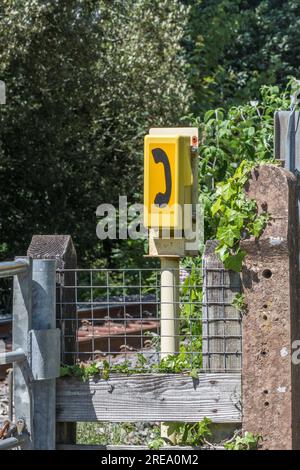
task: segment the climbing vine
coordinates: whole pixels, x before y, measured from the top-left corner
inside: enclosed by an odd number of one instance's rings
[[[253,434],[253,433],[246,431],[243,436],[237,435],[236,434],[233,438],[226,442],[224,444],[225,449],[230,450],[256,450],[258,447],[259,443],[262,439],[262,436]]]
[[[246,236],[259,236],[268,220],[267,213],[257,214],[257,209],[255,201],[247,201],[244,192],[244,187],[250,172],[256,165],[274,161],[273,156],[274,114],[277,109],[288,109],[290,104],[290,95],[296,85],[295,79],[291,79],[284,91],[276,86],[262,86],[257,99],[228,109],[219,108],[207,111],[203,117],[190,117],[190,124],[199,127],[200,134],[199,185],[199,191],[201,203],[204,209],[204,230],[206,239],[218,239],[220,243],[218,250],[222,260],[228,268],[239,271],[245,254],[239,247],[239,241]]]
[[[217,218],[217,226],[216,237],[219,242],[216,252],[219,253],[220,257],[226,268],[240,272],[245,253],[240,247],[240,243],[241,239],[253,236],[258,239],[270,219],[270,215],[266,210],[258,214],[256,201],[247,198],[245,194],[245,185],[249,178],[251,170],[256,166],[256,162],[250,162],[243,160],[233,175],[225,182],[218,183],[215,196],[215,200],[211,209],[212,216]]]

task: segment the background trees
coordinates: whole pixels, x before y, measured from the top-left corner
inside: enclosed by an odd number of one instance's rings
[[[74,238],[81,266],[99,262],[105,264],[136,263],[143,251],[143,243],[101,242],[96,238],[96,207],[103,202],[117,203],[119,194],[126,194],[131,202],[141,201],[143,136],[151,125],[177,125],[183,123],[204,123],[209,144],[202,148],[204,157],[200,166],[203,194],[211,191],[210,181],[225,177],[230,171],[229,158],[239,159],[236,153],[254,146],[235,146],[232,132],[222,140],[226,148],[214,146],[215,125],[226,127],[223,121],[237,122],[244,141],[253,139],[238,112],[228,111],[232,105],[246,105],[250,122],[258,112],[248,104],[250,99],[260,99],[259,90],[262,84],[286,84],[289,75],[297,75],[300,49],[299,23],[300,7],[298,0],[71,0],[65,1],[3,0],[0,7],[0,77],[7,84],[7,105],[0,108],[0,247],[2,260],[17,254],[24,254],[33,233],[70,233]],[[208,109],[223,107],[217,114],[205,114]],[[211,171],[209,155],[219,163]],[[273,106],[263,106],[263,113],[273,112]],[[272,118],[266,122],[269,133]]]
[[[110,257],[112,253],[109,243],[99,243],[96,237],[96,207],[103,202],[117,204],[119,195],[126,194],[131,202],[140,197],[142,185],[142,160],[143,134],[153,124],[175,125],[188,110],[189,94],[180,42],[184,31],[186,7],[176,0],[95,1],[79,0],[42,2],[35,0],[3,0],[1,10],[0,29],[1,47],[0,75],[7,85],[7,106],[1,107],[0,122],[1,147],[0,164],[0,221],[2,257],[10,257],[17,253],[24,253],[33,233],[70,233],[74,238],[81,261]]]
[[[189,17],[189,33],[185,38],[185,45],[189,67],[189,78],[195,98],[193,105],[194,113],[199,114],[211,107],[236,105],[251,99],[258,99],[260,87],[265,84],[286,84],[289,76],[296,76],[299,72],[300,38],[299,32],[300,20],[300,3],[296,0],[186,0],[185,3],[191,7]]]

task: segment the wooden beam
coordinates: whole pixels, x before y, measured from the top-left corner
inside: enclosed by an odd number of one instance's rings
[[[63,444],[61,445],[57,445],[57,450],[92,450],[97,451],[104,450],[108,450],[112,451],[117,450],[122,450],[137,451],[141,450],[146,451],[152,450],[146,445],[93,445],[81,444],[71,445]],[[190,446],[181,446],[177,445],[171,446],[167,445],[160,448],[160,450],[167,451],[191,451],[208,449],[217,450],[225,450],[224,446],[218,445],[210,445],[212,446],[205,445],[201,447],[197,446],[194,447]]]
[[[200,373],[198,379],[194,379],[187,375],[179,374],[153,374],[127,375],[113,374],[107,381],[102,379],[83,382],[75,378],[62,378],[57,381],[57,422],[73,422],[78,421],[85,422],[102,421],[121,422],[156,421],[160,422],[169,421],[196,422],[208,417],[215,423],[239,423],[241,419],[240,403],[241,391],[241,384],[240,373],[222,373],[210,374]]]

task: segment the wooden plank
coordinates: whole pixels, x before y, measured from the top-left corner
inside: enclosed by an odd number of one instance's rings
[[[141,450],[146,451],[152,450],[148,446],[144,445],[87,445],[81,444],[71,445],[67,445],[61,444],[63,445],[57,445],[57,450],[95,450],[93,451],[108,450],[112,451],[115,450],[124,450],[137,451]],[[188,446],[181,446],[177,445],[171,446],[167,445],[160,448],[160,450],[169,451],[191,451],[208,449],[219,450],[225,450],[224,446],[216,445],[212,445],[210,446],[206,445],[201,447],[195,446],[196,447]]]
[[[189,375],[177,374],[144,374],[128,376],[117,374],[112,375],[107,381],[98,379],[83,382],[75,378],[62,378],[57,381],[57,421],[71,422],[80,421],[84,422],[103,421],[119,422],[156,421],[160,422],[169,421],[196,422],[208,417],[215,423],[239,423],[241,419],[240,403],[241,389],[240,373],[209,374],[201,373],[198,379],[192,379]]]

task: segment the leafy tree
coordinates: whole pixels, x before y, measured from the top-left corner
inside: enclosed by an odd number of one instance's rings
[[[188,111],[189,96],[180,41],[189,9],[176,0],[130,0],[126,1],[90,0],[47,1],[29,0],[3,0],[1,5],[0,26],[0,76],[7,84],[7,105],[0,110],[0,189],[1,212],[0,217],[1,242],[5,248],[2,257],[24,254],[33,233],[70,233],[74,238],[81,262],[111,256],[112,244],[108,242],[100,243],[96,237],[96,207],[103,202],[117,204],[119,194],[128,195],[131,202],[140,197],[142,184],[142,161],[143,135],[151,125],[173,125]]]
[[[251,99],[258,99],[260,87],[265,84],[286,86],[290,76],[298,76],[298,58],[300,50],[299,28],[300,4],[297,0],[182,0],[187,4],[191,6],[188,33],[184,41],[190,70],[189,78],[195,97],[193,109],[196,114],[215,107],[237,105]]]
[[[207,239],[215,238],[218,225],[217,211],[212,215],[211,208],[219,194],[216,190],[217,185],[222,182],[224,186],[234,174],[242,161],[252,162],[262,162],[273,159],[273,126],[274,112],[279,109],[288,109],[292,82],[283,90],[276,86],[265,86],[261,87],[259,99],[239,106],[232,106],[227,111],[222,108],[206,111],[203,121],[199,118],[190,121],[200,127],[201,138],[199,168],[199,179],[201,199],[204,206],[205,222],[205,235]]]

